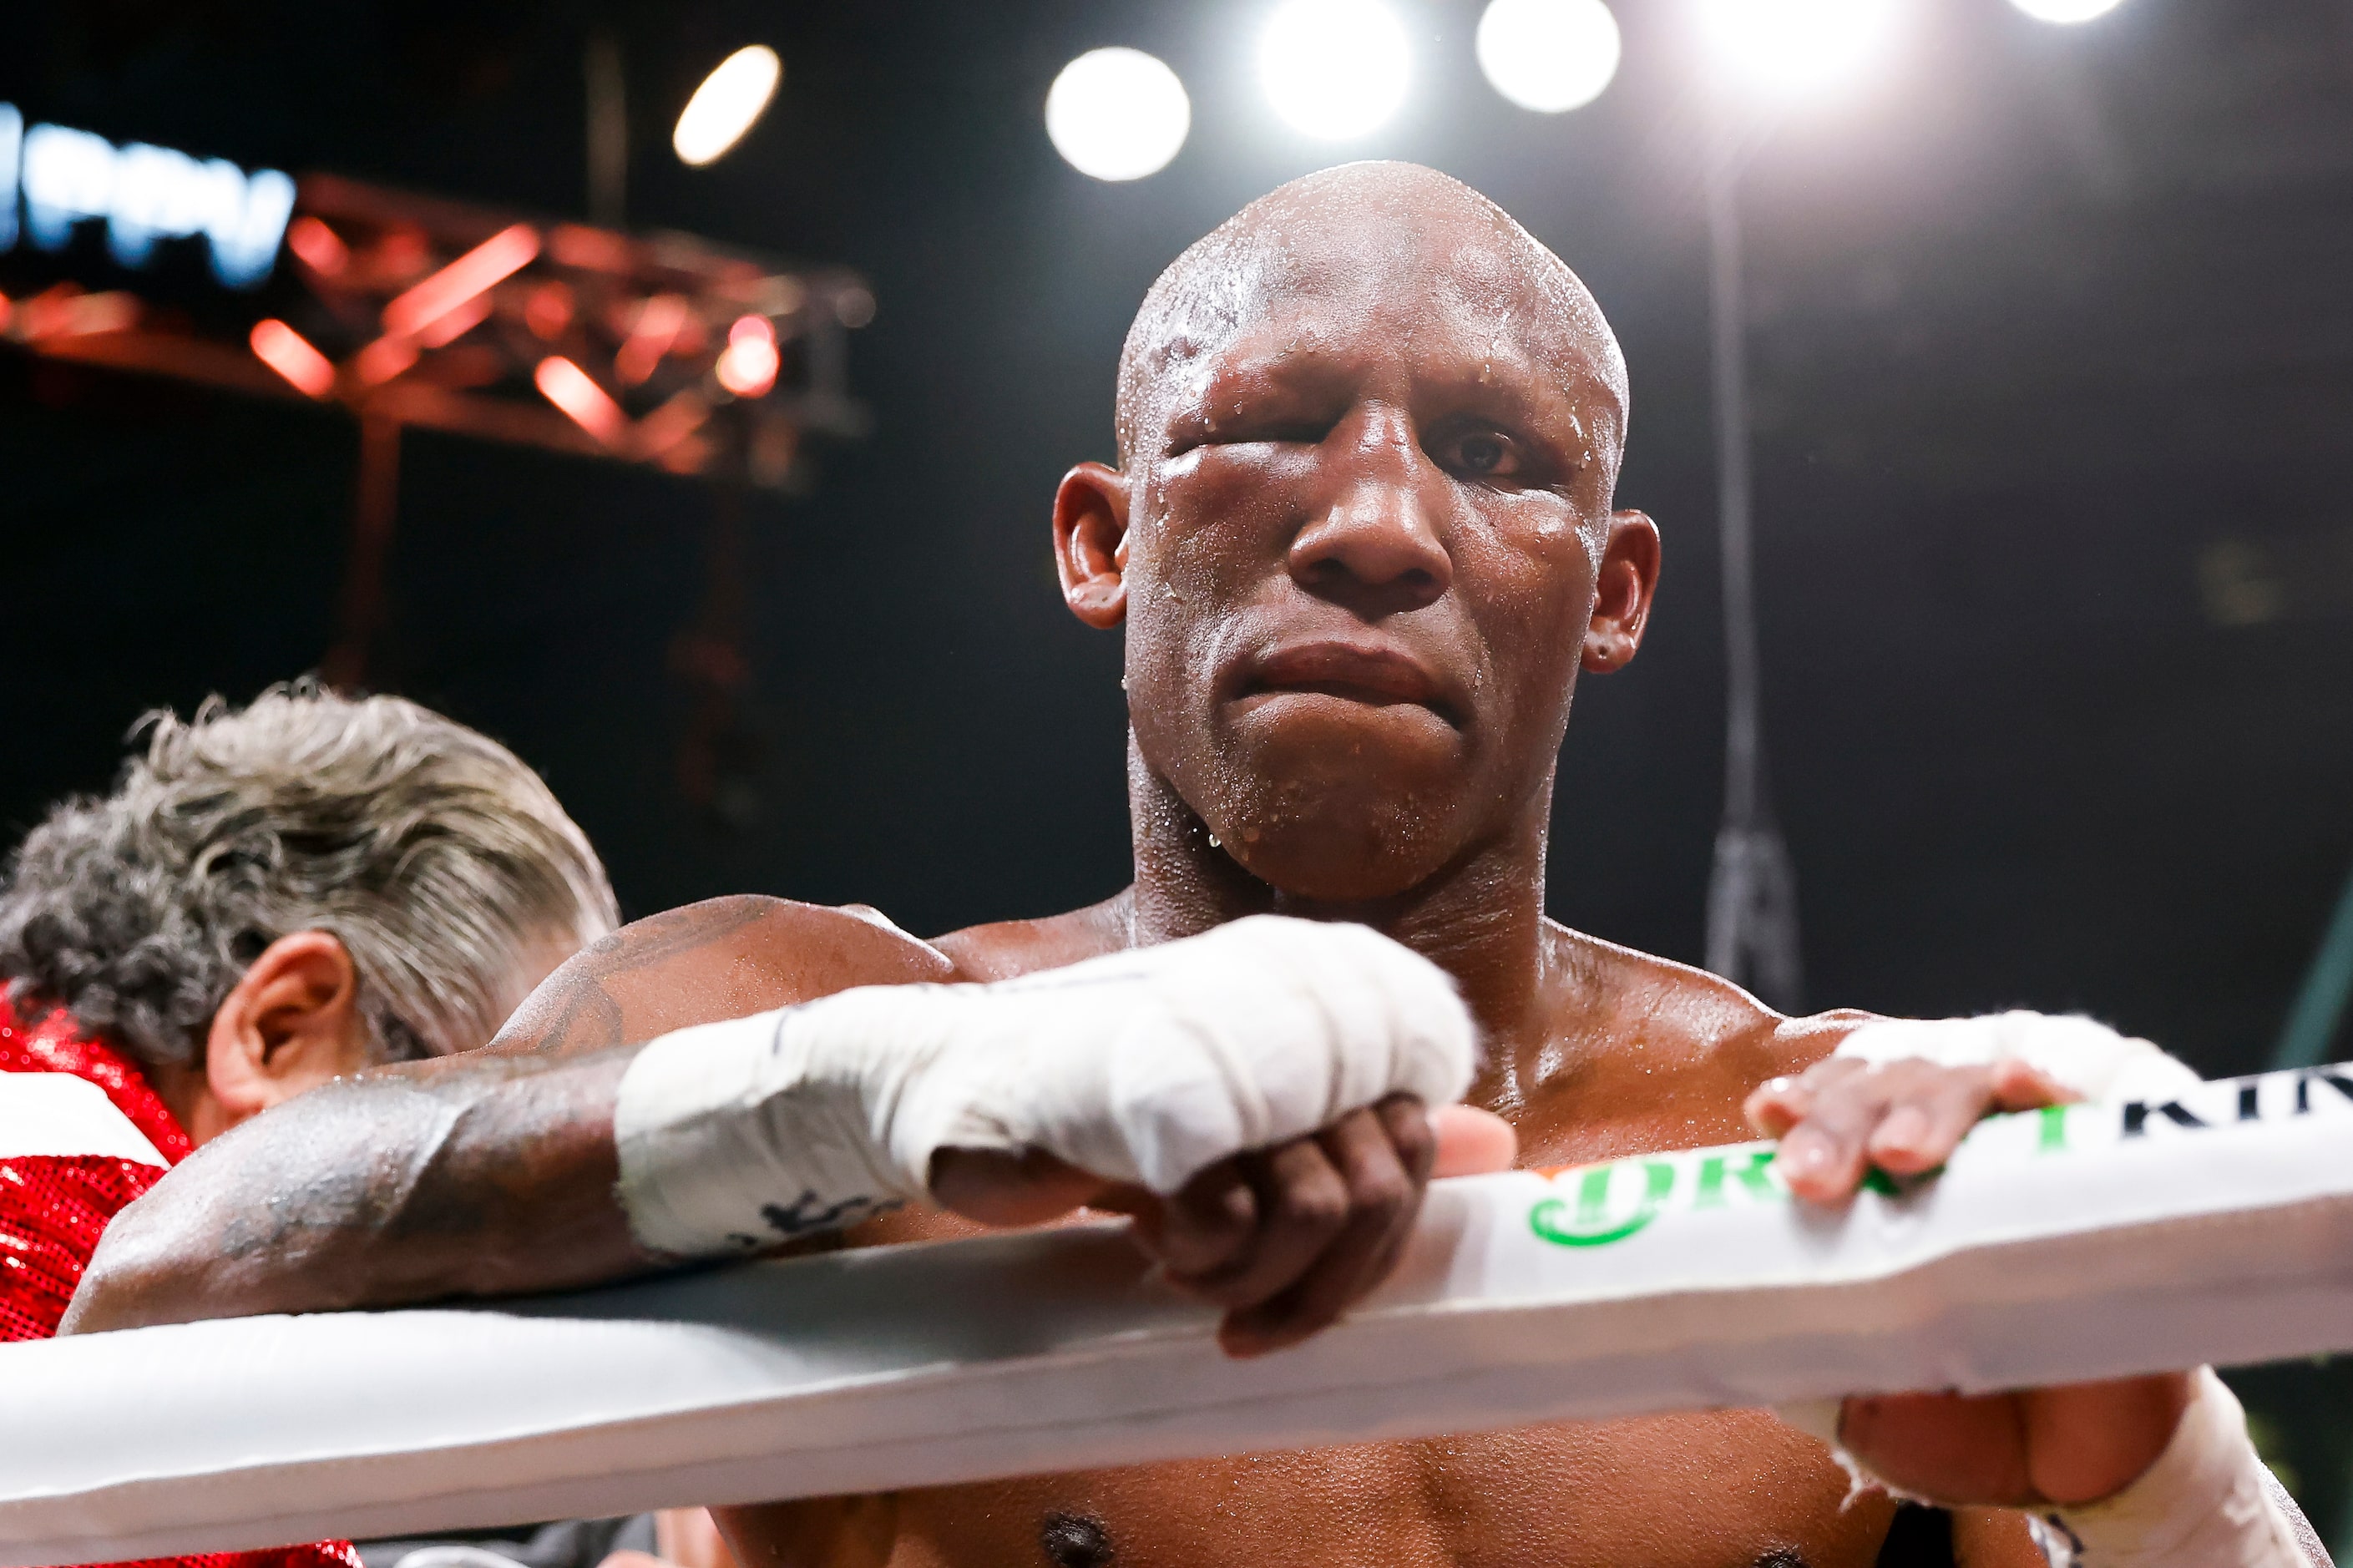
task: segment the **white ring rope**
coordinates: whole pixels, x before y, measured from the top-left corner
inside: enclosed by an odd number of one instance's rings
[[[1866,1192],[1842,1215],[1807,1210],[1786,1198],[1763,1145],[1635,1158],[1553,1177],[1522,1172],[1439,1184],[1399,1274],[1350,1319],[1296,1351],[1240,1363],[1217,1353],[1212,1314],[1163,1291],[1110,1226],[757,1264],[492,1310],[358,1313],[221,1321],[0,1347],[0,1565],[80,1563],[796,1496],[848,1493],[1239,1451],[1923,1387],[1995,1388],[2353,1350],[2353,1078],[2293,1071],[2185,1089],[2177,1100],[2091,1105],[1994,1119],[1972,1132],[1942,1177],[1905,1194]]]

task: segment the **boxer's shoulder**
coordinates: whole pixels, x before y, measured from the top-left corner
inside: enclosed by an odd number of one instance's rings
[[[1731,1141],[1748,1136],[1740,1108],[1748,1092],[1771,1078],[1801,1070],[1825,1055],[1863,1016],[1846,1012],[1788,1018],[1731,983],[1704,970],[1608,942],[1547,921],[1546,988],[1551,1000],[1548,1038],[1522,1088],[1523,1102],[1511,1115],[1521,1123],[1525,1148],[1540,1159],[1601,1157],[1641,1148]]]
[[[1652,1067],[1697,1064],[1728,1050],[1767,1048],[1782,1016],[1726,980],[1696,967],[1589,935],[1546,921],[1546,965],[1556,1025],[1573,1028],[1610,1047],[1632,1047],[1659,1055]]]
[[[1130,890],[1124,890],[1109,899],[1068,913],[1035,920],[1004,921],[969,927],[934,939],[931,944],[952,963],[957,980],[988,982],[1061,967],[1127,947],[1130,943]]]
[[[565,1053],[643,1040],[677,1028],[755,1014],[863,985],[944,982],[959,978],[947,956],[864,906],[835,908],[765,896],[744,895],[711,900],[636,921],[563,964],[518,1010],[494,1044],[493,1050]]]
[[[1564,1019],[1622,1040],[1631,1038],[1671,1051],[1691,1063],[1733,1058],[1771,1075],[1797,1071],[1828,1055],[1846,1034],[1874,1016],[1856,1009],[1837,1009],[1799,1017],[1785,1016],[1733,983],[1706,970],[1599,939],[1546,921],[1548,968],[1567,983],[1557,989]]]

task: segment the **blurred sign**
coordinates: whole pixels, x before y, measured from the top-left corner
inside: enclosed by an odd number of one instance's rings
[[[860,436],[868,415],[847,388],[848,334],[871,320],[875,303],[862,279],[840,267],[798,267],[676,233],[632,234],[385,189],[317,172],[295,178],[24,118],[12,104],[0,104],[0,341],[44,357],[168,375],[241,392],[341,405],[364,418],[607,458],[777,489],[796,483],[804,435]],[[161,240],[183,241],[167,263]]]
[[[296,183],[283,172],[267,169],[248,172],[222,158],[201,159],[170,149],[137,142],[118,145],[93,132],[45,122],[26,127],[16,107],[0,102],[0,243],[4,250],[25,239],[42,250],[63,250],[82,222],[104,221],[109,252],[119,265],[135,269],[149,263],[158,239],[205,237],[214,278],[230,289],[250,289],[269,277],[296,201]]]

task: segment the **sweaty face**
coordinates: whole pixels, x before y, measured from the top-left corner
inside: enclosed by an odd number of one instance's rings
[[[1239,326],[1192,351],[1179,339],[1134,428],[1127,567],[1127,681],[1138,750],[1247,869],[1303,897],[1359,900],[1403,892],[1542,807],[1592,608],[1623,417],[1589,338],[1529,277],[1525,251],[1475,219],[1390,244],[1284,245]]]

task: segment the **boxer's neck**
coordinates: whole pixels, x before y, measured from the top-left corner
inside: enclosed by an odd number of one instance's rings
[[[1167,782],[1147,766],[1130,769],[1131,818],[1135,879],[1129,909],[1132,943],[1145,945],[1180,939],[1252,914],[1271,913],[1362,922],[1412,948],[1453,974],[1489,1038],[1518,1042],[1543,1031],[1536,1006],[1546,950],[1542,909],[1549,784],[1510,834],[1471,848],[1426,881],[1401,894],[1373,900],[1340,902],[1293,896],[1249,873],[1222,849]]]

